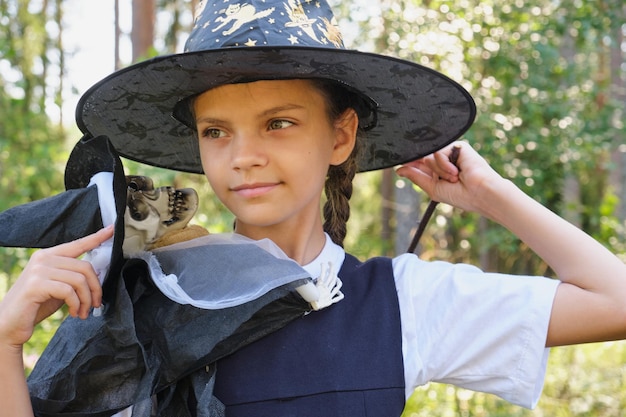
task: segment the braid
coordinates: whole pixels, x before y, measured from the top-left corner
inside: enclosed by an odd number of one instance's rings
[[[325,192],[327,199],[323,209],[324,221],[324,231],[329,234],[333,242],[342,247],[347,231],[347,222],[350,216],[350,208],[349,201],[352,195],[353,189],[352,181],[357,171],[357,164],[354,149],[349,158],[343,163],[337,166],[330,166],[325,184]]]
[[[352,182],[358,170],[358,165],[360,142],[359,137],[363,130],[359,128],[355,145],[348,159],[339,165],[329,167],[325,184],[325,193],[327,200],[323,208],[324,223],[323,228],[335,244],[342,246],[347,232],[347,222],[350,216],[350,207],[349,203],[353,190]],[[326,97],[327,108],[329,119],[334,122],[345,113],[347,109],[351,108],[355,110],[359,117],[369,118],[371,111],[369,106],[359,94],[336,82],[320,79],[311,79],[312,84]]]

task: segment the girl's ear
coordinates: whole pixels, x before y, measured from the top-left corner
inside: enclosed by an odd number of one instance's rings
[[[334,122],[335,142],[331,159],[331,165],[339,165],[346,161],[351,153],[355,145],[358,126],[358,117],[354,109],[349,108]]]

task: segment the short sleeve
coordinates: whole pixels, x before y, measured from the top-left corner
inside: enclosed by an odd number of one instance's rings
[[[432,382],[446,383],[473,390],[494,394],[514,404],[529,408],[535,407],[542,391],[549,350],[544,347],[554,298],[559,281],[551,278],[486,273],[471,265],[424,261],[412,254],[405,254],[393,259],[394,274],[400,303],[407,397],[417,386]]]

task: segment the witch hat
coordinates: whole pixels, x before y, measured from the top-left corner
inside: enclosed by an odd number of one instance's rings
[[[77,124],[86,135],[107,135],[122,156],[142,163],[183,171],[201,173],[202,169],[193,120],[181,110],[189,98],[219,85],[266,80],[310,78],[331,80],[360,95],[365,107],[360,116],[366,135],[358,170],[366,171],[389,167],[428,155],[460,137],[472,124],[476,111],[474,102],[468,92],[457,83],[440,73],[415,63],[387,56],[345,49],[333,13],[325,0],[308,1],[296,0],[201,1],[184,53],[162,56],[133,65],[112,74],[91,87],[80,99],[76,112]]]

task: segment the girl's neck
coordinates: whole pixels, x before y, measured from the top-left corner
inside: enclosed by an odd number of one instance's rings
[[[258,240],[266,238],[271,240],[282,249],[288,257],[294,260],[301,265],[306,265],[315,259],[321,252],[326,242],[326,238],[321,223],[309,228],[305,228],[301,225],[297,226],[291,225],[284,225],[269,227],[257,227],[244,224],[237,222],[235,232],[255,240]]]

